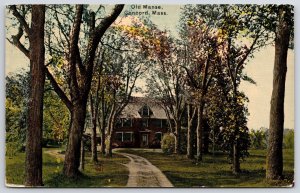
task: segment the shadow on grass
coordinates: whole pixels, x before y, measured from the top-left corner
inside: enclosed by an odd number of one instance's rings
[[[120,187],[125,186],[126,182],[127,182],[128,176],[127,174],[108,174],[90,175],[82,174],[75,178],[69,178],[64,176],[63,174],[59,173],[60,174],[55,174],[50,177],[46,182],[45,180],[45,185],[46,187],[57,188],[62,188],[62,187],[66,188],[70,188],[83,187],[81,188],[87,187],[91,188],[92,187]],[[124,181],[124,183],[120,184],[120,181]]]
[[[202,173],[196,172],[183,172],[165,171],[166,176],[178,187],[187,187],[185,188],[192,187],[235,187],[239,186],[246,187],[252,187],[251,183],[252,184],[259,183],[265,174],[264,170],[243,171],[238,175],[234,175],[231,171],[225,170],[220,170],[216,171],[210,171]],[[248,182],[245,184],[243,183]]]

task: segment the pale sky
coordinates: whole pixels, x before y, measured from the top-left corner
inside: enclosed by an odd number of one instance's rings
[[[250,115],[248,121],[248,127],[257,129],[262,126],[265,127],[269,127],[269,121],[270,103],[272,90],[273,78],[273,71],[275,50],[274,46],[269,46],[254,54],[254,58],[250,60],[245,69],[245,71],[249,76],[255,80],[257,84],[255,85],[249,83],[244,81],[241,83],[240,88],[248,97],[250,101],[248,107]],[[289,50],[288,52],[287,69],[285,93],[285,117],[284,128],[294,128],[294,50]]]
[[[254,58],[250,60],[245,69],[245,72],[256,81],[257,85],[253,85],[243,81],[240,86],[240,90],[244,91],[249,98],[250,101],[248,107],[250,115],[248,118],[248,127],[251,129],[257,129],[261,127],[269,127],[269,119],[270,103],[272,88],[274,57],[274,47],[269,46],[254,54]],[[285,128],[294,128],[294,51],[289,50],[288,57],[288,67],[286,83],[285,104],[285,122],[284,124]],[[179,20],[180,6],[176,5],[163,5],[161,11],[166,11],[167,15],[165,16],[150,16],[152,21],[162,29],[169,29],[174,31]],[[29,62],[25,56],[21,52],[6,41],[6,69],[5,73],[6,75],[12,72],[18,71],[22,68],[27,68]]]

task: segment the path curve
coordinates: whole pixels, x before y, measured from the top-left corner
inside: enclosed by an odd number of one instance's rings
[[[55,149],[49,149],[44,152],[54,157],[59,158],[62,160],[64,160],[65,156],[65,155],[60,153],[61,150]]]
[[[116,152],[116,153],[124,156],[130,159],[130,162],[126,164],[122,164],[125,165],[129,170],[129,178],[126,187],[174,187],[170,181],[167,178],[157,167],[153,165],[146,159],[140,156],[134,155],[135,154],[122,153]]]

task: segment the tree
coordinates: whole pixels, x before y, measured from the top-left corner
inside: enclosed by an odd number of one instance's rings
[[[101,78],[104,85],[103,96],[105,106],[109,106],[106,110],[102,109],[103,113],[107,112],[106,116],[107,120],[102,122],[106,122],[106,135],[105,154],[108,156],[112,156],[112,138],[117,120],[126,106],[130,102],[132,93],[140,90],[136,86],[136,80],[145,73],[151,64],[151,60],[147,60],[148,55],[144,52],[147,47],[148,46],[144,44],[145,37],[143,33],[146,27],[142,21],[132,21],[132,24],[125,23],[124,25],[121,21],[110,29],[110,32],[105,36],[103,44],[106,45],[102,55],[103,61],[103,69],[101,73]]]
[[[86,6],[80,5],[76,5],[73,19],[72,20],[69,15],[65,15],[67,21],[72,21],[72,27],[69,28],[69,33],[67,36],[65,29],[60,21],[60,17],[56,17],[56,23],[61,33],[67,43],[67,52],[62,45],[62,50],[58,51],[54,51],[52,44],[56,44],[60,43],[64,45],[63,41],[57,42],[51,41],[51,37],[47,43],[50,54],[56,53],[65,54],[66,66],[65,71],[68,88],[69,93],[61,87],[58,82],[48,69],[46,69],[46,73],[55,91],[68,108],[71,114],[71,119],[69,129],[68,141],[63,171],[64,175],[71,177],[75,177],[79,174],[80,154],[81,139],[85,123],[87,103],[92,81],[96,52],[99,43],[106,31],[117,18],[123,9],[124,5],[116,5],[111,14],[103,18],[100,22],[96,22],[96,14],[94,11],[88,12],[86,10]],[[82,37],[81,30],[81,25],[84,21],[89,30],[85,29],[85,36]],[[53,8],[55,14],[57,14],[57,9]],[[69,9],[69,6],[65,6],[64,9]],[[55,32],[49,35],[56,36]],[[70,15],[72,12],[72,8],[70,8]],[[80,42],[82,46],[78,46]]]
[[[187,108],[187,141],[187,153],[186,155],[188,159],[194,159],[194,153],[193,148],[194,142],[193,137],[194,139],[194,132],[193,125],[192,125],[197,109],[196,107],[192,108],[192,104],[189,102],[188,101]]]
[[[197,160],[202,161],[203,132],[204,122],[203,115],[205,103],[205,98],[209,88],[210,84],[215,73],[215,66],[220,60],[219,51],[220,53],[220,45],[218,45],[216,33],[210,29],[205,24],[202,19],[191,20],[191,18],[187,20],[183,18],[184,23],[182,23],[182,28],[181,33],[182,39],[185,39],[186,49],[187,54],[185,54],[186,59],[182,67],[186,70],[187,78],[187,84],[190,88],[190,92],[192,96],[194,102],[197,109],[197,120],[196,137],[197,141],[196,144],[197,148],[196,155]],[[188,135],[188,139],[193,138]]]
[[[96,88],[94,88],[92,87],[90,94],[90,110],[92,118],[92,127],[91,142],[92,158],[91,156],[92,162],[96,163],[98,162],[97,153],[97,131],[96,133],[97,126],[97,122],[99,114],[99,106],[100,102],[99,98],[101,82],[100,79],[101,79],[101,75],[98,75],[98,77],[96,83]]]
[[[19,25],[18,32],[15,36],[12,36],[12,41],[9,41],[14,45],[30,59],[30,85],[28,109],[28,123],[26,138],[26,142],[25,181],[25,186],[43,186],[42,177],[42,134],[43,112],[43,100],[45,76],[45,59],[44,36],[45,12],[45,5],[33,5],[30,7],[31,13],[31,28],[26,20],[25,14],[29,11],[29,6],[19,6],[13,5],[8,7],[18,21]],[[24,34],[24,30],[27,35],[29,40],[29,50],[20,42],[20,40]]]
[[[154,46],[151,56],[156,60],[156,65],[152,69],[147,80],[147,88],[148,96],[157,99],[162,107],[166,113],[171,133],[173,133],[175,137],[175,144],[174,153],[180,153],[181,137],[181,128],[182,120],[186,106],[185,97],[185,91],[184,87],[186,82],[184,69],[180,65],[184,58],[180,56],[182,56],[183,50],[179,48],[177,43],[173,38],[169,36],[168,32],[158,31],[155,33]]]
[[[264,27],[259,16],[257,15],[261,14],[261,7],[254,5],[187,5],[185,8],[186,17],[192,20],[197,20],[197,18],[202,18],[211,30],[217,30],[217,42],[219,43],[223,42],[220,55],[222,56],[220,63],[223,67],[220,72],[225,76],[228,77],[229,85],[224,85],[229,88],[230,88],[231,92],[227,92],[230,96],[227,101],[230,108],[233,108],[227,113],[232,114],[230,126],[228,129],[233,131],[234,138],[232,139],[233,143],[231,149],[236,153],[232,153],[233,173],[237,174],[240,172],[241,146],[240,131],[248,132],[245,126],[244,117],[247,113],[242,116],[237,112],[244,112],[238,103],[238,97],[244,98],[238,90],[238,86],[242,80],[253,82],[251,78],[250,78],[243,72],[244,66],[247,62],[247,59],[253,55],[253,52],[266,45],[269,39],[269,33]],[[238,125],[239,117],[244,125]]]
[[[25,151],[25,146],[27,123],[27,118],[29,90],[29,71],[22,68],[22,72],[18,72],[10,74],[6,77],[6,141],[8,145],[7,152],[10,155],[14,154],[14,152]],[[42,146],[50,144],[57,145],[63,142],[66,138],[67,128],[67,124],[69,121],[69,115],[68,110],[60,100],[52,89],[51,85],[46,80],[44,88],[43,108],[43,129]]]
[[[70,120],[70,117],[68,109],[56,94],[52,88],[52,87],[49,81],[45,81],[44,97],[44,101],[43,120],[43,145],[58,145],[65,144],[67,139],[68,129],[68,124]]]
[[[266,131],[265,131],[261,129],[257,130],[253,130],[250,132],[251,146],[252,148],[257,149],[266,149],[267,145],[266,140]]]
[[[10,74],[6,77],[6,99],[5,104],[6,118],[5,123],[6,121],[6,154],[11,157],[15,155],[17,152],[25,150],[26,132],[27,126],[26,127],[27,121],[27,116],[28,106],[27,108],[29,93],[29,72],[22,72],[18,73]]]
[[[292,19],[292,7],[287,5],[280,5],[278,8],[278,19],[276,28],[275,49],[275,56],[273,76],[273,88],[271,100],[270,118],[270,122],[268,144],[266,164],[266,178],[269,180],[279,180],[283,178],[283,162],[282,147],[284,124],[284,106],[285,84],[286,75],[287,67],[287,56],[289,45],[292,27],[293,26]]]

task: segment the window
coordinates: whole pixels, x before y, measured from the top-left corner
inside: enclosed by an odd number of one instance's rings
[[[117,119],[116,123],[116,127],[122,127],[122,119]]]
[[[148,119],[142,119],[142,126],[144,127],[148,127]]]
[[[123,136],[123,141],[131,142],[133,141],[132,137],[133,139],[132,135],[133,137],[133,133],[131,132],[125,132]]]
[[[116,132],[116,140],[122,142],[123,140],[123,132]]]
[[[155,140],[157,140],[161,141],[162,137],[162,133],[160,132],[156,132],[155,135]]]
[[[149,107],[148,106],[144,106],[143,108],[142,115],[149,116]]]
[[[115,137],[116,141],[121,142],[132,142],[133,140],[133,132],[116,132],[116,133]]]
[[[125,127],[131,127],[132,125],[132,119],[122,119],[122,126]]]
[[[168,128],[169,126],[169,124],[167,120],[165,119],[160,119],[156,121],[159,121],[159,123],[157,123],[157,127],[164,128]]]
[[[151,125],[153,125],[153,126],[161,128],[162,126],[162,122],[161,121],[163,120],[158,119],[154,119],[152,120],[151,121]]]
[[[153,115],[153,113],[150,108],[146,105],[144,105],[139,111],[140,115],[143,116],[148,116],[149,117],[152,113]]]

